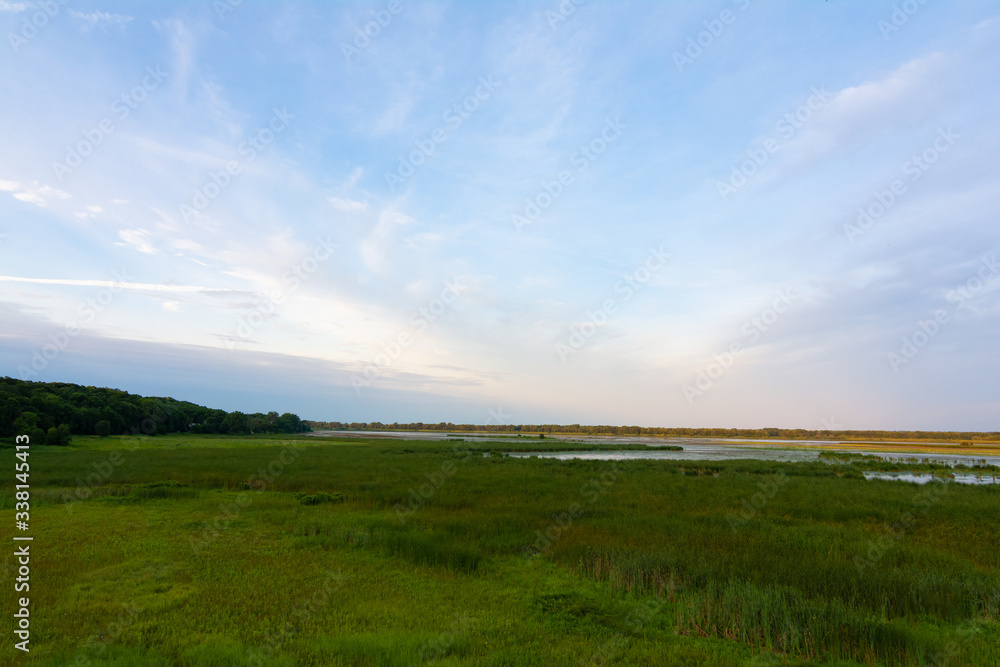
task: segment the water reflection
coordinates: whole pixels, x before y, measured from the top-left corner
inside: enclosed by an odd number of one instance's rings
[[[702,461],[753,460],[784,462],[813,462],[821,460],[819,450],[794,450],[720,444],[696,444],[684,443],[684,451],[639,450],[535,452],[512,452],[505,455],[517,458],[537,457],[564,460],[574,459],[589,460],[647,460]],[[1000,457],[951,454],[937,454],[866,451],[824,450],[879,457],[884,461],[902,463],[933,463],[951,466],[960,464],[970,466],[979,464],[1000,465]],[[866,479],[882,479],[913,482],[923,484],[935,479],[934,475],[927,473],[869,471],[864,473]],[[957,472],[936,478],[943,481],[979,485],[1000,483],[1000,479],[992,473],[981,474]],[[833,466],[843,462],[826,461]]]
[[[926,473],[896,472],[864,472],[865,479],[879,479],[910,482],[920,484],[925,484],[934,480],[974,485],[981,485],[1000,484],[1000,478],[994,475],[979,475],[968,473],[956,473],[951,477],[941,477]]]

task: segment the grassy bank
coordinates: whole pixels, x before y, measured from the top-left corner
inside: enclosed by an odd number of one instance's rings
[[[237,439],[173,436],[143,440],[81,439],[73,447],[32,450],[32,653],[17,660],[26,664],[301,665],[864,664],[991,664],[1000,663],[1000,561],[999,488],[864,481],[853,465],[666,461],[566,461],[502,457],[501,451],[521,444],[269,437]],[[0,503],[12,513],[13,493],[5,488]],[[16,658],[10,641],[1,649],[5,663]],[[7,558],[3,577],[10,586],[15,565]]]

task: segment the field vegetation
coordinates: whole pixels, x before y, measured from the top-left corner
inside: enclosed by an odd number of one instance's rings
[[[1000,487],[864,481],[865,460],[827,463],[560,460],[503,456],[521,443],[322,438],[301,436],[224,437],[185,434],[153,437],[79,437],[68,447],[32,447],[32,652],[21,657],[5,642],[0,662],[45,665],[807,665],[1000,665],[1000,514]],[[16,567],[9,555],[3,562],[8,591]],[[9,488],[0,493],[2,506],[12,512],[15,500]]]

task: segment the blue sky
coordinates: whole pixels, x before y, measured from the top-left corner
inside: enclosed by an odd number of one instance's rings
[[[994,2],[558,2],[466,3],[40,2],[0,1],[0,123],[0,373],[25,379],[78,382],[190,400],[230,410],[288,410],[314,420],[487,422],[492,412],[513,423],[598,423],[680,426],[990,430],[1000,429],[999,270],[1000,152],[1000,3]]]

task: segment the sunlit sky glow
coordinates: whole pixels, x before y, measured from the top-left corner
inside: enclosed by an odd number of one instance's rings
[[[913,13],[894,13],[894,2],[565,2],[502,3],[110,2],[5,2],[0,9],[0,373],[24,379],[77,382],[193,401],[230,410],[288,410],[316,420],[485,422],[499,408],[510,422],[746,427],[1000,430],[1000,270],[995,263],[1000,237],[1000,4],[988,2],[905,4]]]

